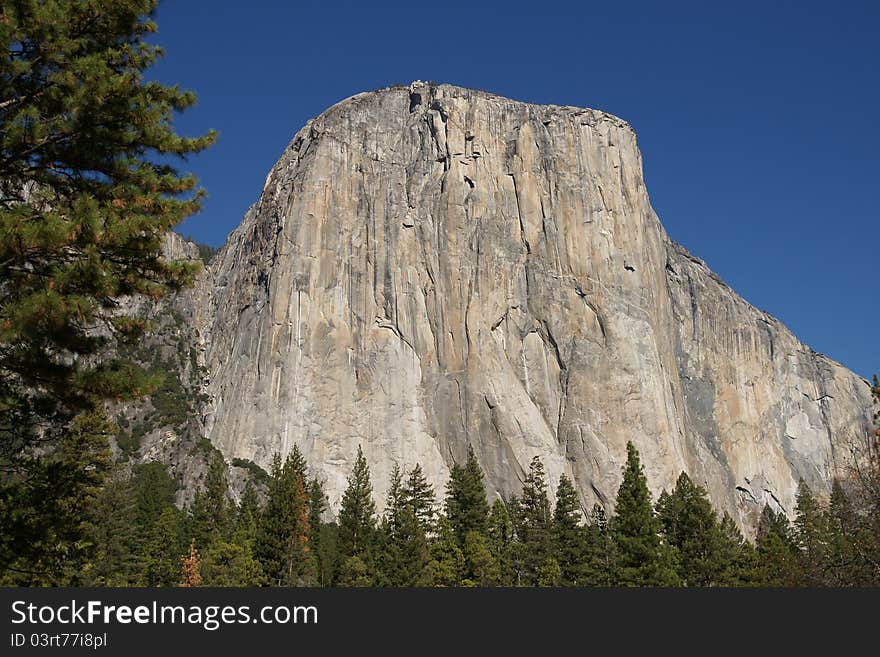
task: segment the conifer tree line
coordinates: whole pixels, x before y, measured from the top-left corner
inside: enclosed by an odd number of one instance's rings
[[[175,507],[176,484],[160,462],[137,465],[128,476],[110,480],[86,509],[79,559],[70,559],[59,579],[39,583],[98,586],[325,586],[348,587],[612,586],[713,587],[876,586],[880,581],[880,548],[875,509],[859,508],[837,480],[828,499],[820,500],[803,482],[799,487],[795,521],[765,506],[754,545],[743,537],[732,518],[715,512],[705,490],[682,472],[673,489],[652,500],[637,449],[630,442],[613,515],[597,504],[585,515],[570,478],[560,476],[553,505],[542,460],[533,458],[519,496],[489,504],[480,467],[472,450],[464,464],[454,465],[441,500],[418,464],[408,471],[394,467],[382,515],[376,511],[368,463],[360,448],[335,520],[328,520],[327,501],[320,482],[296,447],[283,461],[276,455],[267,484],[259,491],[249,480],[237,505],[229,497],[224,459],[215,451],[202,486],[186,509]]]

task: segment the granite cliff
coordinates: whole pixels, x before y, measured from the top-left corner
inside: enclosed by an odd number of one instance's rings
[[[188,298],[190,331],[204,376],[199,385],[202,416],[197,430],[225,455],[263,465],[297,445],[322,476],[333,509],[339,502],[359,444],[369,459],[377,502],[383,499],[394,460],[406,469],[419,461],[439,493],[451,467],[472,446],[484,469],[490,496],[517,494],[531,457],[542,457],[553,487],[563,471],[574,480],[584,506],[613,504],[628,439],[638,447],[653,491],[670,488],[682,469],[708,489],[715,505],[751,529],[765,502],[791,514],[799,478],[821,492],[846,462],[850,442],[864,438],[870,423],[870,388],[864,380],[798,341],[779,321],[748,304],[695,257],[670,240],[649,202],[634,130],[620,118],[586,108],[532,105],[456,86],[417,84],[351,96],[302,127],[269,174],[261,195]]]

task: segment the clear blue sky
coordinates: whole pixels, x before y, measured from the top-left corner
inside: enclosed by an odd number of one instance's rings
[[[880,2],[525,2],[318,2],[165,0],[158,10],[159,42],[168,53],[153,75],[198,92],[199,106],[178,118],[177,128],[188,135],[213,127],[221,133],[217,146],[187,163],[210,193],[202,213],[188,220],[179,230],[203,242],[219,246],[258,196],[268,170],[303,123],[337,101],[358,92],[419,79],[479,88],[521,100],[599,108],[628,120],[638,132],[650,199],[671,236],[704,260],[747,300],[781,319],[806,343],[866,376],[880,370],[878,250],[880,240]]]

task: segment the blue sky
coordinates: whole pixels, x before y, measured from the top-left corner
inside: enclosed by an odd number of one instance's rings
[[[269,169],[298,128],[331,104],[354,93],[422,78],[477,88],[528,101],[600,108],[626,119],[638,131],[649,195],[670,236],[703,259],[748,301],[783,320],[804,342],[866,376],[880,370],[877,250],[880,245],[880,112],[880,2],[513,2],[305,2],[164,0],[157,14],[159,42],[168,52],[152,75],[197,91],[200,104],[176,120],[180,132],[193,135],[210,127],[221,133],[216,146],[186,163],[210,194],[202,213],[189,219],[179,230],[211,245],[220,245],[258,195]]]

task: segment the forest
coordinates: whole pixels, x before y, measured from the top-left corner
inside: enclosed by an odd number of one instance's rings
[[[296,447],[283,462],[277,455],[266,484],[247,483],[238,505],[231,502],[223,459],[216,451],[202,487],[186,509],[175,507],[176,484],[161,462],[136,464],[129,475],[112,478],[103,488],[87,490],[77,554],[65,554],[62,566],[50,577],[25,575],[30,568],[24,563],[4,583],[88,586],[294,586],[457,587],[502,586],[816,587],[877,586],[880,548],[876,506],[861,507],[836,479],[828,499],[820,499],[802,482],[794,521],[768,507],[763,508],[755,542],[746,540],[729,515],[718,516],[705,491],[682,472],[674,487],[653,503],[637,450],[631,442],[612,516],[597,504],[585,515],[571,481],[563,474],[555,491],[556,506],[551,506],[546,474],[539,458],[532,460],[520,495],[507,501],[487,499],[482,472],[472,450],[464,464],[454,466],[441,502],[417,464],[407,473],[396,467],[381,516],[376,511],[367,461],[360,449],[336,518],[328,522],[327,503],[321,485]]]

